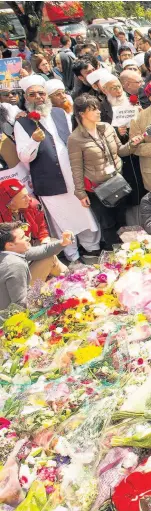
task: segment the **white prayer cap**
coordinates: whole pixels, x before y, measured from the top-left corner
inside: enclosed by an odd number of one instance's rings
[[[48,95],[50,95],[54,93],[59,90],[61,90],[65,91],[65,87],[62,81],[57,79],[51,79],[47,81],[46,80],[45,89],[47,91]]]
[[[144,52],[140,52],[142,53],[139,53],[135,56],[134,57],[135,62],[138,67],[139,67],[144,64]]]
[[[125,59],[122,65],[122,66],[124,70],[126,66],[127,68],[127,66],[136,64],[137,65],[135,61],[133,60],[135,59],[127,59],[126,61]]]
[[[103,73],[102,77],[100,77],[100,82],[102,86],[104,86],[108,83],[114,81],[119,81],[119,79],[114,75],[108,72],[104,73]]]
[[[19,86],[23,89],[24,93],[30,87],[34,86],[35,85],[41,86],[45,88],[46,82],[44,78],[40,75],[36,74],[32,75],[30,75],[21,79],[19,82]]]
[[[93,85],[95,82],[100,81],[101,85],[105,85],[103,84],[108,82],[106,81],[110,81],[110,76],[112,76],[106,69],[102,69],[100,68],[87,75],[87,80],[90,85]],[[116,78],[115,76],[114,78]]]

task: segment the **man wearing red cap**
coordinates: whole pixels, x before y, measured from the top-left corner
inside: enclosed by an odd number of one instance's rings
[[[48,230],[40,203],[34,198],[29,196],[25,186],[16,179],[9,179],[0,183],[0,222],[6,222],[21,221],[27,236],[31,238],[32,245],[38,244],[49,243],[51,242]],[[44,260],[36,261],[30,264],[30,270],[33,284],[35,280],[39,278],[45,281],[49,274],[57,276],[66,271],[67,267],[59,261],[56,255],[55,255]]]

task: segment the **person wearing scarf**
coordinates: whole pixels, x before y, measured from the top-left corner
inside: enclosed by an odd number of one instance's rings
[[[29,196],[25,186],[16,179],[9,179],[0,183],[0,223],[5,222],[21,221],[27,236],[31,238],[31,244],[34,245],[46,243],[50,243],[51,240],[40,203],[33,197]],[[59,261],[56,255],[55,255],[44,260],[42,260],[31,263],[30,270],[32,277],[32,284],[38,278],[45,281],[49,275],[57,276],[67,271],[67,267]]]

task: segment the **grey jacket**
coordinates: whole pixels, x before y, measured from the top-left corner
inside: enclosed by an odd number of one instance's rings
[[[148,192],[142,199],[140,205],[140,217],[141,225],[145,230],[148,234],[151,234],[151,192]]]
[[[13,252],[1,251],[0,254],[0,310],[4,310],[12,303],[25,307],[27,306],[27,298],[28,286],[30,282],[30,272],[28,262],[35,261],[47,258],[60,253],[62,249],[62,246],[59,241],[35,247],[31,247],[25,255],[18,254]]]

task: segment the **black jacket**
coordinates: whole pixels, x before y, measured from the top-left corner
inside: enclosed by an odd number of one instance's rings
[[[101,122],[106,122],[110,124],[112,123],[113,113],[111,104],[109,102],[105,96],[101,104]]]
[[[142,198],[140,206],[140,219],[141,225],[145,230],[148,234],[151,234],[151,192],[149,192]]]
[[[108,44],[108,48],[110,57],[111,57],[115,64],[116,63],[118,62],[118,43],[114,35],[113,37],[109,39]]]
[[[127,200],[127,205],[130,206],[139,205],[141,198],[145,195],[146,191],[143,184],[139,161],[139,157],[133,154],[132,155],[123,157],[122,160],[123,164],[122,171],[123,176],[127,181],[131,185],[132,191]],[[105,97],[101,105],[101,121],[104,122],[112,123],[113,113],[112,106]],[[129,138],[129,130],[127,130],[127,134],[121,137],[116,127],[115,129],[117,133],[118,137],[123,145],[128,142]]]
[[[149,99],[144,92],[144,88],[146,87],[147,83],[151,81],[151,73],[149,74],[148,74],[143,85],[139,88],[138,92],[138,96],[141,107],[144,109],[148,108],[150,106],[150,102]]]

